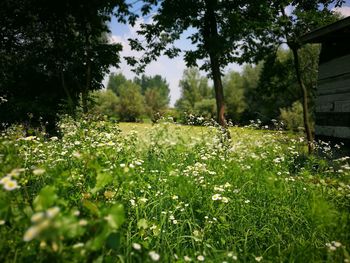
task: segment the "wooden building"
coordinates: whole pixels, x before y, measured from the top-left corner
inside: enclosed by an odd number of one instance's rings
[[[304,43],[321,43],[321,50],[319,62],[318,85],[317,90],[315,120],[315,137],[322,140],[338,142],[343,142],[350,147],[350,16],[334,23],[311,32],[303,36],[301,40]]]

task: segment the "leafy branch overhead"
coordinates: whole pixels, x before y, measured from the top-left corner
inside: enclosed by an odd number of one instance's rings
[[[130,65],[134,66],[136,72],[144,71],[146,65],[163,55],[173,58],[183,53],[187,67],[197,66],[201,60],[201,70],[210,71],[209,53],[214,52],[220,59],[220,65],[223,67],[232,62],[239,62],[237,63],[249,62],[251,56],[247,53],[264,40],[258,38],[268,33],[268,24],[271,19],[270,6],[263,1],[238,1],[233,3],[232,1],[168,1],[143,1],[149,7],[150,2],[156,5],[156,12],[152,17],[150,23],[145,23],[141,24],[141,29],[137,31],[141,39],[129,39],[129,43],[132,49],[138,51],[142,51],[143,55],[139,58],[132,56],[126,58]],[[184,50],[178,47],[175,42],[183,35],[188,35],[187,39],[191,41],[194,49]],[[217,36],[212,35],[212,29],[208,28],[209,15],[208,10],[209,6],[213,8],[214,13],[217,26]],[[269,46],[269,41],[262,44]],[[147,10],[151,12],[152,8]]]

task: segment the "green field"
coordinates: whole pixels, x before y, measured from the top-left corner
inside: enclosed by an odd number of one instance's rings
[[[300,135],[281,132],[236,127],[230,128],[231,141],[218,128],[183,126],[167,123],[156,124],[116,124],[105,121],[72,120],[68,119],[61,122],[62,138],[53,137],[47,138],[41,135],[26,137],[21,128],[13,128],[2,134],[0,141],[0,262],[188,262],[350,262],[350,173],[349,158],[332,160],[325,157],[332,152],[327,144],[319,146],[325,158],[305,155],[305,143]]]

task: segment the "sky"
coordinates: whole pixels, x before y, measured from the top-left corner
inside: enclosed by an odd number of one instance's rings
[[[146,67],[145,74],[150,76],[159,75],[166,79],[169,84],[171,101],[170,99],[170,104],[172,107],[181,94],[181,91],[178,84],[186,67],[182,54],[176,58],[170,59],[165,56],[161,56],[158,60],[154,61]],[[137,38],[137,31],[140,27],[141,23],[149,21],[149,17],[138,19],[134,27],[127,25],[118,23],[114,17],[109,24],[111,32],[110,39],[111,43],[121,43],[123,47],[123,51],[120,53],[121,57],[128,56],[135,56],[139,55],[134,51],[133,52],[128,44],[128,38]],[[136,75],[131,71],[131,67],[127,65],[126,61],[122,58],[119,68],[111,68],[111,73],[120,72],[125,75],[129,79],[133,79]],[[190,40],[186,39],[186,33],[181,39],[176,42],[176,45],[182,49],[187,49],[191,48]],[[347,0],[345,4],[340,9],[336,10],[340,12],[345,16],[350,16],[350,0]],[[231,62],[224,70],[226,72],[234,70],[235,71],[241,72],[242,66]],[[104,83],[106,87],[108,80],[108,76],[105,76]]]

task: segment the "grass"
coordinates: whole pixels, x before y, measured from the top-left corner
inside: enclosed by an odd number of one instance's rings
[[[21,129],[13,128],[2,134],[0,141],[0,167],[2,187],[0,191],[0,262],[85,262],[184,262],[188,261],[231,262],[349,262],[350,220],[349,216],[350,178],[349,158],[334,160],[304,155],[305,143],[297,136],[278,131],[270,131],[235,127],[230,129],[232,139],[228,141],[218,128],[183,126],[166,123],[154,125],[148,124],[115,124],[104,121],[74,121],[67,119],[61,122],[62,138],[25,137]],[[322,150],[329,152],[328,145],[322,145]]]

